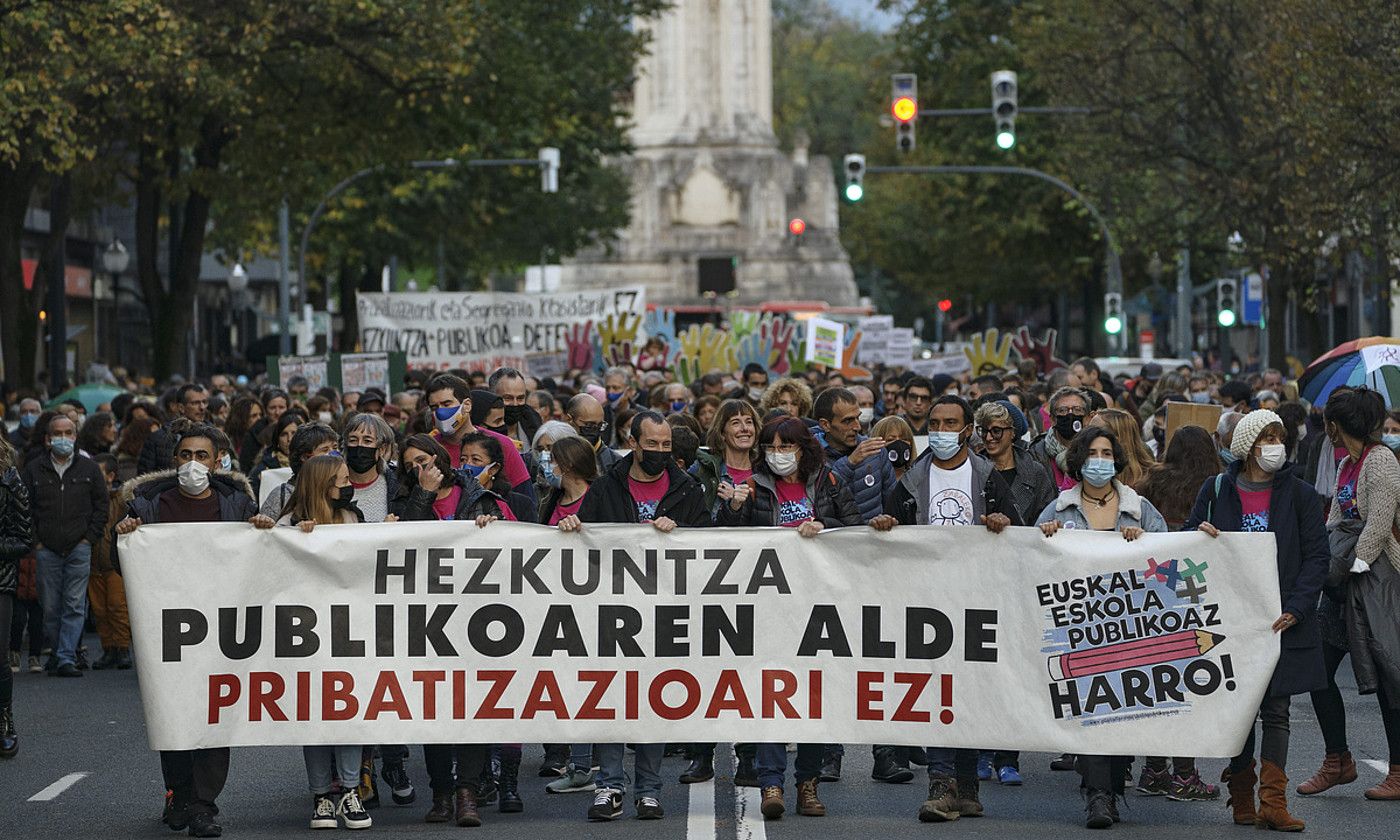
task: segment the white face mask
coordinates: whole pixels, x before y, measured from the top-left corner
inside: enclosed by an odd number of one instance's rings
[[[773,473],[778,476],[783,477],[789,476],[797,470],[799,458],[798,454],[794,452],[770,452],[765,455],[766,462]]]
[[[220,469],[224,471],[232,471],[232,460],[229,453],[226,452],[221,455],[220,464]]]
[[[330,412],[323,412],[318,412],[318,417],[319,421],[328,425],[332,423],[334,419],[334,415]]]
[[[1260,445],[1260,451],[1257,459],[1260,467],[1267,472],[1274,473],[1283,466],[1286,460],[1286,448],[1284,444]]]
[[[865,407],[859,409],[859,421],[862,426],[868,426],[874,419],[874,407]]]
[[[180,489],[188,495],[197,496],[203,494],[209,487],[209,469],[201,463],[192,460],[180,465],[177,471],[178,480]]]
[[[1300,444],[1307,436],[1308,434],[1308,428],[1306,424],[1299,426],[1297,439]]]
[[[748,395],[750,399],[756,402],[761,401],[766,389],[762,387],[750,387],[748,390]]]

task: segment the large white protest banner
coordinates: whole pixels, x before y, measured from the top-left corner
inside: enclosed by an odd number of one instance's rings
[[[592,291],[537,293],[469,292],[358,293],[357,302],[361,347],[364,352],[404,351],[410,367],[442,369],[458,367],[490,370],[503,365],[526,369],[528,356],[567,353],[571,342],[590,343],[591,337],[583,328],[615,316],[645,314],[645,288],[639,286]]]
[[[975,527],[844,528],[806,539],[787,529],[683,529],[664,535],[648,526],[590,525],[575,534],[519,523],[411,523],[258,530],[244,523],[144,525],[119,541],[150,743],[156,749],[273,744],[708,741],[894,743],[1104,754],[1236,755],[1277,661],[1279,640],[1269,627],[1280,613],[1272,534],[1152,534],[1130,543],[1117,534],[1013,528],[998,536]]]

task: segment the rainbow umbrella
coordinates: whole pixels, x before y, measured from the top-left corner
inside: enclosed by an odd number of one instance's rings
[[[1299,395],[1315,406],[1322,406],[1338,386],[1368,387],[1381,393],[1389,409],[1400,405],[1400,338],[1380,337],[1368,337],[1344,343],[1315,360],[1298,381]]]

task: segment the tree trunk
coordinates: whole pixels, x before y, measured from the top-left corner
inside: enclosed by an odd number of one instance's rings
[[[37,310],[34,304],[35,293],[42,293],[42,288],[36,275],[34,291],[24,290],[21,251],[24,220],[29,198],[37,181],[38,169],[31,165],[22,165],[16,168],[0,167],[0,352],[3,356],[4,378],[15,387],[26,392],[35,386],[35,349],[37,326]]]
[[[48,294],[57,295],[61,311],[48,311],[47,329],[48,335],[43,361],[50,385],[50,398],[67,388],[67,380],[77,381],[76,371],[67,370],[66,348],[68,327],[65,272],[66,260],[66,234],[71,218],[71,177],[67,174],[51,176],[49,219],[49,233],[45,249],[35,273],[35,287],[38,292],[38,278],[42,276],[49,282],[43,295],[35,300],[47,302]],[[60,360],[61,370],[54,370],[54,359]],[[54,290],[55,283],[64,288]]]
[[[340,269],[338,285],[339,310],[341,314],[342,324],[338,344],[338,352],[347,353],[355,352],[358,342],[358,319],[356,293],[360,279],[348,261],[343,261]]]
[[[1269,269],[1266,283],[1264,316],[1268,331],[1268,344],[1264,357],[1261,361],[1263,367],[1285,368],[1284,361],[1287,355],[1285,325],[1289,290],[1294,276],[1293,266],[1280,265]]]

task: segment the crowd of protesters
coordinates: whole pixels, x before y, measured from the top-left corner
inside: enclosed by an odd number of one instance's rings
[[[1147,363],[1133,376],[1110,377],[1089,357],[1042,374],[1033,366],[958,377],[883,370],[862,383],[816,369],[780,379],[757,364],[678,383],[668,371],[626,365],[541,379],[512,368],[407,373],[399,391],[313,389],[299,376],[277,386],[222,375],[173,385],[155,396],[133,385],[92,411],[77,398],[45,407],[38,400],[0,392],[12,430],[0,438],[0,646],[9,650],[9,668],[0,670],[0,755],[11,759],[20,750],[15,675],[29,672],[63,678],[134,666],[117,536],[151,523],[223,521],[308,530],[346,523],[453,520],[481,529],[503,519],[577,532],[592,523],[648,523],[659,531],[705,527],[790,527],[806,538],[834,528],[1035,526],[1049,539],[1064,529],[1115,531],[1126,541],[1169,530],[1266,532],[1276,534],[1282,655],[1243,750],[1220,775],[1233,822],[1296,832],[1305,824],[1289,810],[1286,767],[1291,696],[1309,693],[1327,748],[1317,773],[1294,788],[1305,797],[1357,780],[1337,670],[1349,657],[1361,693],[1376,695],[1390,751],[1390,773],[1364,797],[1400,802],[1400,609],[1393,580],[1400,574],[1400,419],[1374,390],[1339,388],[1321,405],[1307,405],[1276,369],[1240,376]],[[403,806],[416,801],[410,745],[306,746],[311,828],[368,828],[382,793]],[[429,791],[426,821],[477,827],[490,804],[503,813],[522,812],[521,744],[427,744],[419,752]],[[929,782],[917,819],[930,823],[982,816],[980,784],[1023,785],[1019,754],[918,745],[874,745],[874,783],[907,783],[922,766]],[[1050,767],[1081,774],[1088,828],[1111,828],[1125,789],[1187,802],[1220,799],[1191,756],[1146,756],[1139,775],[1128,756],[1062,755]],[[620,818],[629,781],[623,744],[549,744],[538,772],[548,793],[589,792],[588,820]],[[217,801],[231,766],[227,748],[161,753],[167,826],[202,838],[221,834]],[[681,784],[713,779],[715,744],[629,744],[633,808],[639,819],[660,819],[661,759],[672,750],[688,757]],[[785,814],[786,744],[736,744],[735,785],[759,787],[764,818]],[[823,816],[819,785],[842,780],[842,745],[803,743],[792,760],[797,814]],[[1224,409],[1213,428],[1168,425],[1171,403],[1216,404]],[[84,643],[87,622],[95,623],[100,657]]]

